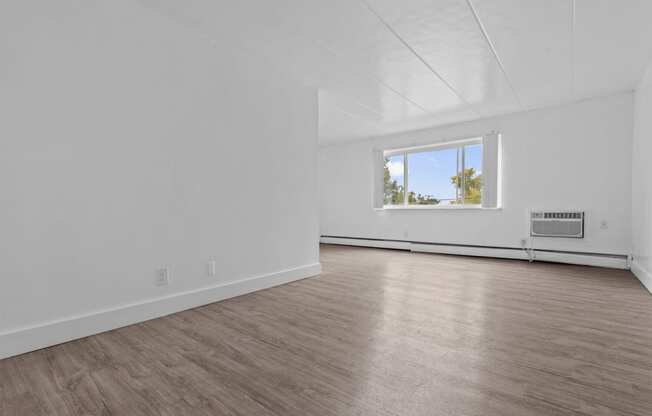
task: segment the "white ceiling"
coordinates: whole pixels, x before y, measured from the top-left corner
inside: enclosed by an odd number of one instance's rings
[[[652,0],[251,0],[227,1],[205,0],[140,0],[144,5],[198,30],[211,39],[227,40],[236,46],[261,53],[306,83],[319,88],[320,120],[320,141],[328,143],[450,123],[563,103],[633,89],[641,77],[652,52]]]

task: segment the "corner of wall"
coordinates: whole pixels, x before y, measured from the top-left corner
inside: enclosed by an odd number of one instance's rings
[[[635,261],[633,261],[631,265],[631,269],[632,273],[636,276],[645,288],[652,294],[652,273],[644,269],[642,265]]]
[[[638,84],[635,90],[639,90],[647,88],[652,86],[652,61],[651,61],[646,68],[641,79]]]
[[[631,209],[632,227],[632,239],[631,246],[634,259],[631,265],[631,271],[652,294],[652,272],[649,259],[652,252],[652,215],[649,211],[650,201],[652,193],[652,171],[648,167],[650,155],[649,149],[652,145],[652,126],[648,121],[649,115],[652,111],[652,62],[650,62],[637,86],[634,96],[634,124],[632,154],[632,205]]]

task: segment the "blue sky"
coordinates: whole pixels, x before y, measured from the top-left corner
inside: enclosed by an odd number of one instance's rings
[[[414,153],[408,155],[409,183],[409,191],[424,195],[431,195],[439,199],[455,199],[455,191],[450,178],[456,174],[457,164],[457,148],[443,150]],[[473,167],[481,174],[482,146],[479,144],[466,146],[465,154],[466,158],[466,168]],[[398,155],[389,158],[390,162],[390,172],[392,179],[403,184],[402,155]]]

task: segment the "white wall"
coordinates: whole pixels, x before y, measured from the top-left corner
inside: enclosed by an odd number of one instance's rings
[[[635,94],[634,137],[633,147],[632,182],[632,211],[633,257],[632,270],[647,287],[652,292],[652,65],[651,65]]]
[[[317,92],[299,86],[251,56],[228,48],[228,39],[213,45],[185,28],[128,0],[98,1],[13,1],[0,6],[0,247],[0,337],[20,333],[21,329],[152,299],[318,263],[317,154]],[[168,287],[154,286],[155,269],[163,265],[171,267],[172,281]],[[206,277],[206,263],[211,256],[217,260],[217,277]]]
[[[520,247],[520,239],[529,235],[527,217],[529,208],[586,210],[586,239],[536,239],[537,248],[600,253],[630,254],[631,236],[631,190],[632,94],[627,93],[556,108],[533,111],[427,130],[320,148],[320,218],[322,235],[509,247]],[[374,211],[372,207],[373,178],[372,149],[422,144],[448,138],[472,137],[486,133],[495,129],[502,133],[503,147],[503,209],[494,211],[424,210]],[[601,229],[600,223],[607,220],[608,229]]]

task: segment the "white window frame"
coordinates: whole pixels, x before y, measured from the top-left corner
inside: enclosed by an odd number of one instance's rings
[[[466,204],[440,205],[410,205],[408,202],[408,184],[409,180],[408,169],[408,155],[418,153],[436,150],[444,150],[454,148],[458,148],[457,172],[464,172],[465,166],[465,146],[479,144],[483,144],[483,155],[484,149],[483,137],[476,137],[461,140],[449,141],[441,143],[393,149],[383,150],[383,159],[393,156],[403,155],[403,185],[404,193],[403,204],[399,205],[383,205],[383,209],[389,210],[394,209],[452,209],[456,210],[463,209],[483,209],[482,203],[478,204]],[[464,175],[462,175],[462,186],[455,191],[462,194],[456,195],[456,199],[464,200]],[[484,198],[484,191],[481,196]],[[484,159],[483,161],[483,171],[484,169]]]

